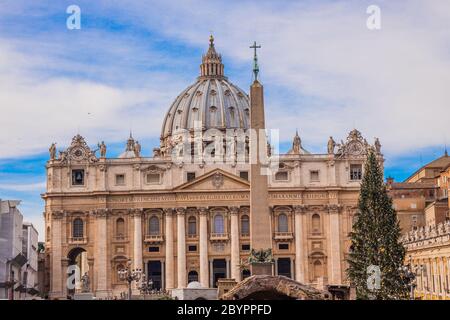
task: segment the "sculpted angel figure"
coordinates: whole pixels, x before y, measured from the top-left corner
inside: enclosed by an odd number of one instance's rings
[[[375,138],[375,144],[374,142],[376,152],[379,153],[381,153],[381,144],[378,138]]]

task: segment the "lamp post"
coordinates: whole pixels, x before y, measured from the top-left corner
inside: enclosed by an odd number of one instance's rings
[[[152,288],[153,286],[153,282],[151,278],[147,280],[145,274],[142,275],[141,284],[139,288],[139,289],[141,293],[144,297],[144,301],[146,297],[146,294],[151,293]]]
[[[137,281],[136,282],[140,280],[142,275],[142,269],[131,269],[131,262],[129,259],[127,267],[124,269],[118,270],[118,275],[120,280],[124,280],[128,282],[128,300],[131,300],[131,296],[132,290],[131,286],[133,281]]]
[[[401,267],[401,271],[403,272],[405,278],[406,278],[408,286],[410,290],[410,299],[413,300],[415,299],[414,292],[414,290],[416,286],[416,282],[417,274],[423,270],[423,266],[419,265],[415,267],[413,267],[412,262],[412,257],[413,256],[409,255],[409,261],[408,265],[405,265]]]

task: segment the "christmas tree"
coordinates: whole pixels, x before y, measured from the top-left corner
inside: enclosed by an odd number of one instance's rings
[[[408,284],[402,270],[405,254],[405,250],[400,241],[400,228],[396,212],[393,207],[391,198],[388,196],[384,182],[382,170],[373,151],[369,151],[367,160],[358,203],[358,210],[356,214],[352,232],[350,233],[351,245],[349,256],[349,267],[347,271],[350,282],[356,289],[357,299],[405,299],[408,295]]]

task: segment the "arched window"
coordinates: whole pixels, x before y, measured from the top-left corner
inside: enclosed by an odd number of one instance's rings
[[[317,233],[320,232],[320,219],[321,219],[319,214],[314,214],[312,217],[312,228],[313,232]]]
[[[49,241],[50,241],[51,237],[50,230],[51,232],[50,226],[48,226],[47,229],[46,236],[46,240]]]
[[[84,235],[83,224],[84,224],[82,219],[81,218],[77,218],[73,220],[73,225],[72,236],[75,238],[82,238]]]
[[[280,214],[278,217],[278,232],[288,232],[288,220],[286,214]]]
[[[313,264],[314,276],[314,280],[316,280],[321,277],[323,277],[323,266],[320,260],[315,260]]]
[[[250,228],[249,223],[249,216],[247,215],[243,215],[241,218],[241,235],[249,235]]]
[[[214,218],[214,233],[224,233],[224,219],[222,215],[221,214],[217,214]]]
[[[160,233],[160,222],[158,217],[154,216],[152,216],[149,220],[149,235],[159,235]]]
[[[188,235],[193,236],[195,236],[197,234],[196,219],[194,216],[192,216],[188,218]]]
[[[196,281],[198,282],[198,275],[197,271],[190,271],[188,274],[188,283]]]
[[[123,218],[118,218],[116,221],[116,235],[120,237],[125,235],[125,223]]]

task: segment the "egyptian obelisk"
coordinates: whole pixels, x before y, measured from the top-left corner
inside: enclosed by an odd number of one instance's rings
[[[253,132],[250,138],[250,151],[251,155],[250,182],[250,236],[251,248],[257,250],[266,250],[272,247],[271,240],[271,227],[270,214],[268,200],[268,177],[261,172],[263,165],[260,158],[260,153],[265,155],[267,149],[266,145],[264,106],[263,91],[263,87],[258,80],[258,74],[259,70],[256,53],[256,48],[261,48],[255,44],[251,48],[255,49],[254,60],[254,80],[250,88],[250,125]],[[258,155],[255,160],[254,154]]]

